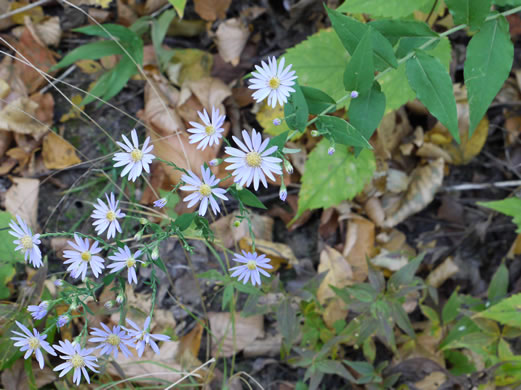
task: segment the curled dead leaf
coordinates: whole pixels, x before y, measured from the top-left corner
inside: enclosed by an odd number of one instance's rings
[[[40,138],[48,131],[48,126],[37,119],[37,111],[40,107],[37,102],[26,97],[22,97],[13,101],[4,107],[0,112],[0,130],[11,131],[23,134],[30,134],[36,139]]]
[[[229,357],[242,351],[245,347],[249,345],[256,339],[263,336],[264,332],[264,319],[262,315],[256,315],[242,318],[241,313],[237,312],[233,317],[235,321],[235,332],[232,332],[232,314],[228,312],[209,312],[208,316],[212,333],[212,357]]]
[[[353,280],[356,282],[362,282],[367,278],[368,272],[368,268],[366,260],[367,257],[372,257],[375,249],[374,245],[375,239],[375,227],[374,223],[368,220],[359,217],[349,220],[348,225],[343,253],[343,255],[347,260],[352,269],[353,275]]]
[[[289,245],[256,238],[255,241],[255,251],[260,254],[264,254],[271,260],[270,264],[274,267],[267,272],[275,272],[282,264],[286,264],[288,268],[298,265],[298,261]],[[248,235],[241,239],[239,243],[240,248],[247,251],[253,251],[251,235]]]
[[[353,272],[349,263],[340,252],[326,245],[320,254],[320,262],[318,268],[318,273],[328,272],[327,273],[317,290],[317,298],[321,304],[325,304],[328,299],[332,298],[337,296],[330,287],[331,285],[337,288],[342,288],[352,284],[353,282]]]
[[[42,152],[44,165],[48,169],[63,169],[82,162],[76,154],[76,148],[59,135],[51,131],[44,137],[43,141]]]
[[[194,0],[195,6],[195,10],[200,17],[205,20],[210,21],[214,21],[218,19],[224,19],[226,16],[226,12],[230,5],[232,0]]]
[[[429,274],[426,280],[427,284],[428,284],[436,288],[438,288],[447,280],[459,272],[459,268],[451,256],[449,256]]]
[[[5,197],[5,209],[14,216],[18,215],[30,226],[33,231],[37,231],[37,218],[38,204],[39,184],[39,180],[26,178],[12,178],[13,184],[7,191]]]
[[[232,18],[234,19],[229,19],[220,24],[216,32],[216,43],[219,54],[223,60],[230,63],[235,66],[239,63],[241,54],[246,44],[250,33],[248,27],[238,18]]]

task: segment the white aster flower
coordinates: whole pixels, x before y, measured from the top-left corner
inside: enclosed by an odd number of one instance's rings
[[[29,263],[33,265],[36,269],[43,265],[41,252],[38,246],[41,242],[39,238],[40,234],[33,235],[31,230],[25,222],[17,215],[16,217],[18,224],[12,219],[9,226],[12,230],[8,233],[17,238],[17,239],[12,242],[18,246],[14,250],[19,250],[24,254],[25,262],[29,259]]]
[[[89,265],[96,279],[101,274],[103,269],[105,268],[103,264],[104,262],[103,258],[96,255],[102,251],[102,249],[98,247],[98,243],[95,240],[91,246],[87,238],[83,239],[75,233],[74,236],[75,242],[70,241],[66,242],[75,250],[64,250],[64,256],[67,260],[63,264],[70,264],[66,271],[70,271],[73,278],[79,278],[81,275],[81,281],[85,280],[86,275]]]
[[[12,331],[12,333],[20,337],[11,337],[11,340],[16,341],[14,345],[16,347],[20,347],[20,351],[22,352],[26,351],[23,359],[27,359],[34,353],[41,370],[44,366],[44,359],[40,348],[42,348],[48,353],[56,357],[55,351],[45,339],[47,338],[47,334],[41,334],[34,328],[32,334],[28,328],[19,322],[15,321],[17,325],[23,332]]]
[[[108,326],[103,323],[99,323],[103,329],[96,328],[92,328],[90,335],[95,337],[90,338],[89,341],[95,343],[101,343],[94,349],[101,349],[100,353],[103,355],[113,355],[117,359],[119,349],[121,349],[121,353],[127,358],[133,356],[128,347],[135,348],[134,344],[130,340],[131,338],[126,331],[122,330],[120,326],[113,326],[112,331]]]
[[[285,104],[291,92],[296,91],[291,87],[296,83],[292,80],[296,80],[295,71],[290,71],[292,65],[291,64],[284,68],[285,60],[283,57],[277,67],[277,61],[275,57],[268,58],[268,65],[262,60],[262,67],[256,65],[255,67],[258,72],[252,72],[252,77],[250,89],[258,90],[252,94],[253,97],[258,103],[268,97],[268,105],[274,108],[277,103],[281,105]]]
[[[142,255],[142,251],[138,250],[133,255],[127,245],[123,248],[118,248],[118,250],[113,256],[109,256],[110,261],[111,260],[115,262],[110,264],[106,267],[113,269],[109,272],[112,273],[118,272],[127,267],[127,273],[128,283],[130,284],[134,283],[137,284],[136,263],[143,263],[143,261],[137,259]]]
[[[47,301],[43,301],[38,305],[30,305],[26,308],[31,314],[32,318],[36,320],[40,320],[44,318],[47,314],[48,310],[48,303]]]
[[[195,122],[189,122],[193,128],[188,129],[187,132],[193,133],[189,138],[189,143],[191,144],[199,142],[197,149],[201,149],[203,150],[208,146],[218,145],[224,131],[222,127],[225,119],[225,115],[220,115],[219,110],[212,106],[212,114],[211,121],[205,108],[203,112],[197,112],[203,124]]]
[[[153,206],[157,208],[162,208],[167,204],[167,200],[166,198],[162,198],[153,202]]]
[[[107,229],[107,239],[110,239],[116,235],[116,231],[121,232],[121,228],[117,219],[125,216],[118,207],[119,201],[116,201],[113,193],[111,193],[109,198],[108,194],[105,194],[108,205],[100,199],[97,199],[98,204],[94,206],[94,210],[91,217],[97,220],[93,223],[96,233],[101,234]]]
[[[60,378],[67,374],[70,370],[74,369],[73,376],[73,383],[79,386],[82,374],[90,385],[90,377],[87,371],[87,368],[94,372],[99,372],[95,369],[99,367],[99,365],[95,363],[98,359],[94,356],[92,356],[93,348],[87,349],[81,347],[80,344],[73,344],[68,340],[62,341],[60,340],[58,345],[53,346],[57,351],[63,354],[59,357],[66,362],[59,365],[54,368],[54,371],[61,371],[59,376]]]
[[[224,148],[226,153],[231,156],[224,160],[231,164],[224,169],[229,170],[234,170],[231,175],[235,176],[235,182],[242,186],[250,186],[253,181],[255,191],[258,190],[260,180],[267,189],[266,175],[273,181],[275,181],[273,174],[282,175],[282,170],[280,164],[283,161],[279,158],[270,156],[277,150],[277,146],[273,146],[267,149],[266,148],[269,142],[269,137],[262,142],[261,134],[257,132],[253,128],[251,138],[245,129],[241,132],[245,143],[241,142],[237,137],[233,136],[233,139],[240,149],[229,147]]]
[[[121,173],[121,178],[127,174],[130,181],[135,181],[141,174],[143,170],[150,174],[150,170],[149,166],[155,157],[151,152],[155,146],[149,145],[150,137],[147,137],[143,145],[142,149],[140,149],[136,130],[135,129],[131,131],[132,144],[125,135],[121,135],[125,143],[115,142],[126,152],[115,153],[113,160],[117,162],[114,167],[126,166]]]
[[[153,351],[157,354],[159,353],[159,348],[154,340],[161,341],[166,341],[170,340],[170,337],[165,335],[159,334],[150,334],[149,330],[151,319],[151,317],[147,317],[147,318],[142,329],[130,319],[125,320],[130,324],[130,326],[135,329],[124,328],[128,333],[132,339],[132,341],[136,343],[135,347],[138,353],[138,356],[141,357],[147,344],[148,344],[152,347]]]
[[[242,254],[235,254],[235,256],[232,260],[244,264],[230,268],[230,271],[234,271],[231,275],[232,278],[238,276],[238,281],[242,281],[245,285],[250,278],[252,283],[255,287],[256,284],[261,285],[260,274],[270,278],[270,274],[261,268],[270,269],[274,268],[269,264],[270,259],[263,255],[258,256],[256,252],[252,253],[243,250]]]
[[[202,180],[191,171],[188,171],[188,175],[183,174],[181,178],[187,185],[181,186],[180,189],[184,191],[192,191],[194,192],[183,199],[184,202],[189,202],[187,206],[189,209],[199,202],[200,202],[199,211],[199,215],[204,216],[208,208],[209,203],[214,214],[221,212],[219,206],[215,198],[215,196],[224,200],[228,200],[229,199],[225,196],[226,190],[217,187],[220,181],[212,173],[210,169],[206,168],[202,164],[201,168]]]

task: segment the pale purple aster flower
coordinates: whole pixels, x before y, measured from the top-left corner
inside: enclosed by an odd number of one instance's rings
[[[14,249],[21,251],[24,255],[25,263],[29,258],[29,263],[33,265],[36,269],[43,265],[41,252],[38,246],[41,242],[39,238],[40,234],[33,235],[31,230],[27,224],[17,215],[16,217],[18,224],[12,219],[8,226],[12,229],[8,233],[17,238],[17,239],[12,242],[18,246]]]
[[[241,186],[250,186],[252,182],[256,191],[260,181],[267,188],[266,176],[275,182],[273,174],[282,175],[282,170],[280,164],[283,161],[279,158],[270,156],[277,151],[277,146],[273,146],[267,149],[269,138],[262,141],[261,134],[252,129],[251,137],[245,129],[242,132],[244,143],[234,136],[233,139],[240,149],[229,147],[225,147],[225,152],[232,157],[225,158],[225,161],[231,164],[224,169],[229,170],[233,170],[232,175],[236,178],[233,180]]]
[[[212,173],[210,169],[206,168],[202,164],[201,168],[202,180],[196,175],[192,171],[188,171],[188,175],[184,173],[180,179],[186,183],[186,185],[180,187],[181,190],[186,191],[192,191],[194,192],[183,199],[184,202],[189,202],[187,207],[190,208],[200,202],[199,211],[198,210],[199,215],[203,216],[205,215],[209,204],[214,214],[220,213],[220,209],[215,197],[225,200],[229,199],[225,196],[226,190],[217,187],[220,181]]]
[[[70,318],[66,315],[60,315],[57,320],[57,326],[60,328],[64,326],[69,322]]]
[[[244,264],[230,268],[230,271],[234,271],[231,275],[232,278],[238,276],[238,281],[242,281],[245,285],[251,278],[251,283],[255,286],[256,284],[261,285],[260,274],[270,278],[269,273],[262,268],[269,269],[274,268],[269,264],[270,259],[263,255],[258,256],[256,252],[252,253],[243,250],[242,254],[235,254],[235,256],[232,260]]]
[[[128,347],[135,348],[134,344],[130,341],[131,337],[126,331],[122,330],[120,326],[113,326],[112,331],[108,326],[103,323],[99,323],[103,329],[96,328],[92,328],[90,335],[95,337],[90,338],[89,341],[95,343],[101,343],[94,349],[101,349],[100,353],[103,355],[112,355],[117,359],[119,348],[122,354],[127,358],[133,356]]]
[[[280,119],[279,118],[275,118],[272,123],[274,124],[272,125],[278,126],[282,123]]]
[[[106,267],[112,269],[109,273],[115,273],[120,271],[126,267],[127,269],[127,275],[128,283],[130,284],[134,283],[137,284],[136,263],[143,263],[143,261],[137,259],[142,255],[142,251],[138,250],[133,254],[131,252],[128,246],[125,245],[124,248],[118,248],[117,252],[113,255],[108,258],[114,262],[110,264]]]
[[[335,148],[332,146],[328,148],[328,153],[329,155],[333,155],[335,152]]]
[[[62,287],[63,285],[63,281],[60,279],[56,279],[58,280],[55,280],[53,284],[57,287]]]
[[[199,117],[203,123],[203,124],[191,121],[190,124],[193,128],[188,129],[187,132],[193,133],[189,138],[189,143],[191,144],[199,142],[197,149],[201,149],[203,150],[208,146],[218,145],[224,131],[222,127],[225,119],[225,115],[220,115],[219,110],[212,106],[212,115],[211,120],[205,108],[203,112],[198,112]]]
[[[15,321],[19,329],[23,331],[23,333],[12,331],[12,333],[20,337],[11,337],[11,340],[16,341],[13,346],[20,347],[21,352],[26,352],[23,359],[27,359],[34,353],[35,356],[41,370],[44,366],[44,359],[40,348],[42,348],[48,353],[56,357],[56,352],[45,339],[47,338],[47,334],[41,334],[34,328],[32,334],[28,328],[19,322]]]
[[[355,99],[359,96],[359,92],[357,91],[352,91],[350,95],[351,97],[351,98]]]
[[[157,208],[162,208],[167,204],[167,200],[166,198],[162,198],[153,202],[153,206]]]
[[[38,305],[28,305],[27,309],[31,314],[32,318],[36,320],[40,320],[46,316],[48,311],[48,303],[47,301],[43,301]]]
[[[121,228],[117,219],[125,216],[118,207],[119,201],[116,201],[113,193],[111,193],[109,198],[108,194],[105,194],[108,205],[104,203],[101,199],[97,199],[98,204],[95,204],[93,212],[90,217],[96,219],[93,225],[97,234],[101,234],[107,229],[107,239],[110,239],[116,235],[116,231],[121,233]]]
[[[147,317],[147,318],[142,329],[135,323],[129,319],[126,320],[133,329],[131,329],[124,327],[124,328],[128,333],[131,337],[133,342],[137,344],[135,347],[138,353],[138,356],[141,357],[147,344],[148,344],[152,347],[153,351],[157,354],[159,353],[159,348],[154,340],[161,341],[166,341],[170,340],[170,336],[159,334],[150,334],[149,330],[151,319],[151,317]]]
[[[150,137],[146,138],[142,148],[140,149],[136,130],[134,129],[131,133],[132,143],[125,135],[121,135],[125,143],[115,142],[126,152],[115,153],[113,160],[117,162],[114,167],[126,166],[121,173],[121,178],[127,174],[130,181],[135,181],[141,174],[143,170],[150,174],[150,170],[149,166],[155,157],[151,152],[155,146],[149,145]]]
[[[257,72],[252,72],[251,84],[248,88],[256,90],[252,96],[258,103],[268,97],[268,105],[274,108],[278,104],[282,105],[286,103],[290,93],[296,91],[292,87],[295,83],[294,81],[297,77],[295,71],[291,71],[291,64],[284,68],[285,60],[283,57],[277,67],[277,61],[275,57],[268,58],[268,64],[262,61],[262,67],[255,65]]]
[[[85,280],[86,274],[89,266],[96,278],[100,275],[105,267],[103,258],[96,255],[102,251],[102,249],[98,247],[98,242],[94,241],[91,247],[88,238],[83,239],[75,233],[74,236],[75,242],[70,241],[66,242],[75,250],[65,250],[63,255],[67,259],[63,264],[70,264],[66,271],[70,271],[73,278],[79,278],[81,275],[81,281]]]
[[[79,386],[82,374],[90,385],[90,377],[88,373],[87,368],[94,372],[98,372],[96,369],[100,366],[94,362],[97,362],[97,358],[92,355],[93,349],[91,348],[87,349],[81,347],[79,343],[73,344],[68,340],[62,341],[60,340],[58,345],[53,346],[57,351],[63,354],[59,357],[66,362],[59,365],[54,368],[54,371],[61,371],[59,375],[60,378],[67,374],[70,370],[74,369],[73,376],[73,383]]]

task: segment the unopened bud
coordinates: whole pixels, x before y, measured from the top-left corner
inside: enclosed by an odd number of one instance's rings
[[[330,148],[329,146],[328,153],[329,155],[333,155],[335,153],[335,149],[332,145]]]
[[[143,232],[141,229],[140,231],[135,234],[133,239],[136,241],[140,240],[142,238]]]
[[[70,310],[73,311],[74,311],[78,308],[78,304],[75,302],[73,302],[70,306]]]
[[[233,224],[234,226],[234,227],[238,228],[240,226],[241,222],[239,220],[235,220]]]
[[[60,315],[57,320],[57,326],[60,328],[66,325],[69,321],[69,317],[66,315]]]
[[[146,218],[140,218],[139,222],[141,223],[139,224],[145,225],[149,222],[148,221]]]
[[[351,97],[351,98],[355,99],[359,96],[359,92],[357,91],[352,91],[350,95]]]
[[[312,129],[311,134],[312,137],[316,137],[320,135],[320,134],[317,130],[313,130]]]
[[[152,251],[151,256],[151,257],[153,260],[157,260],[159,257],[159,251],[157,246],[156,245]]]
[[[243,189],[243,186],[242,186],[237,183],[234,185],[236,186],[236,190],[239,191]]]
[[[122,304],[124,300],[124,296],[120,294],[116,297],[116,302],[121,305]]]
[[[223,160],[218,158],[216,158],[212,159],[209,163],[209,165],[213,167],[216,166],[220,165],[221,164]]]
[[[281,120],[279,118],[275,118],[273,121],[273,125],[278,126],[281,124]]]
[[[54,281],[54,285],[57,287],[62,287],[63,285],[63,281],[60,279],[58,279]]]
[[[286,201],[287,195],[287,191],[285,187],[281,187],[280,191],[279,192],[279,198],[284,202]]]
[[[288,160],[284,160],[284,167],[286,170],[288,174],[292,174],[294,171],[294,169],[292,165]]]
[[[105,308],[109,310],[113,308],[113,306],[114,306],[112,301],[107,301],[104,305]]]

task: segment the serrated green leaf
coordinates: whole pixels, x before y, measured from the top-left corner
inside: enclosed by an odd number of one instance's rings
[[[330,9],[326,7],[332,25],[339,37],[346,50],[352,55],[362,38],[369,28],[369,26],[358,21],[339,12]],[[375,30],[371,35],[372,44],[374,55],[374,67],[379,71],[386,69],[390,67],[395,68],[398,66],[396,58],[392,47],[390,43],[385,37]]]
[[[332,360],[322,360],[315,363],[316,369],[320,371],[327,374],[335,374],[340,376],[352,382],[356,381],[355,379],[340,362]]]
[[[305,131],[308,118],[309,112],[306,100],[302,91],[300,87],[296,81],[294,86],[295,92],[291,93],[286,104],[284,106],[284,110],[285,120],[290,129],[297,130],[301,132]]]
[[[300,86],[307,86],[317,88],[323,91],[337,101],[346,94],[343,85],[343,74],[349,58],[349,54],[345,51],[340,40],[334,31],[330,30],[322,30],[308,38],[294,47],[287,50],[285,55],[286,63],[290,63],[297,74]],[[323,60],[327,57],[327,61]]]
[[[335,100],[330,96],[321,90],[316,88],[311,87],[301,86],[302,91],[306,100],[310,114],[314,115],[325,114],[331,112],[335,110],[334,106],[327,112],[324,111],[330,107],[330,106],[335,104]]]
[[[490,11],[492,0],[444,0],[449,10],[453,17],[454,23],[457,25],[464,24],[468,25],[472,29],[477,29],[482,25]]]
[[[316,122],[317,129],[320,131],[328,131],[335,142],[340,144],[372,149],[372,147],[362,133],[355,128],[348,122],[341,118],[330,116],[321,115]]]
[[[470,114],[470,120],[469,137],[473,133],[478,124],[486,113],[489,106],[507,78],[512,67],[514,50],[509,31],[509,24],[505,17],[502,16],[484,23],[480,30],[471,40],[467,48],[467,55],[464,67],[464,78],[467,89]]]
[[[397,69],[392,69],[381,76],[377,78],[382,87],[382,91],[386,97],[386,113],[398,108],[409,101],[413,100],[416,95],[409,85],[406,74],[406,63],[401,63]],[[426,52],[431,55],[439,59],[448,71],[451,58],[451,48],[449,40],[445,37],[441,39],[436,47]]]
[[[488,296],[489,301],[494,302],[506,296],[507,295],[509,280],[509,273],[507,268],[503,262],[494,274],[489,285],[487,296]]]
[[[422,51],[418,51],[415,55],[408,60],[406,69],[407,77],[412,88],[416,93],[418,98],[438,120],[447,127],[452,136],[459,142],[459,132],[456,103],[451,78],[447,71],[438,59],[429,55]]]
[[[521,326],[521,293],[507,298],[492,306],[485,311],[479,313],[479,316],[493,320],[498,322],[502,324],[520,328]]]
[[[371,87],[374,80],[374,71],[373,52],[371,38],[372,28],[369,28],[363,36],[356,48],[344,72],[344,88],[348,91],[357,91],[360,93],[366,93]]]
[[[375,82],[370,90],[359,95],[356,99],[352,99],[350,104],[348,113],[350,122],[362,135],[365,139],[369,140],[380,122],[384,114],[386,106],[386,97],[381,91],[380,85],[376,82]]]
[[[305,210],[333,206],[338,204],[344,200],[351,199],[357,194],[372,177],[375,167],[375,161],[373,153],[365,148],[357,158],[352,154],[346,146],[337,145],[336,151],[332,156],[328,156],[329,141],[323,139],[311,152],[305,166],[305,172],[302,178],[302,185],[299,196],[297,219]]]
[[[477,202],[478,205],[492,209],[508,216],[513,217],[513,221],[517,226],[517,233],[521,233],[521,198],[515,197],[507,198],[499,201],[481,202]]]
[[[427,4],[432,4],[432,0],[346,0],[341,6],[337,8],[337,11],[349,13],[363,13],[382,17],[397,18],[407,16]]]

